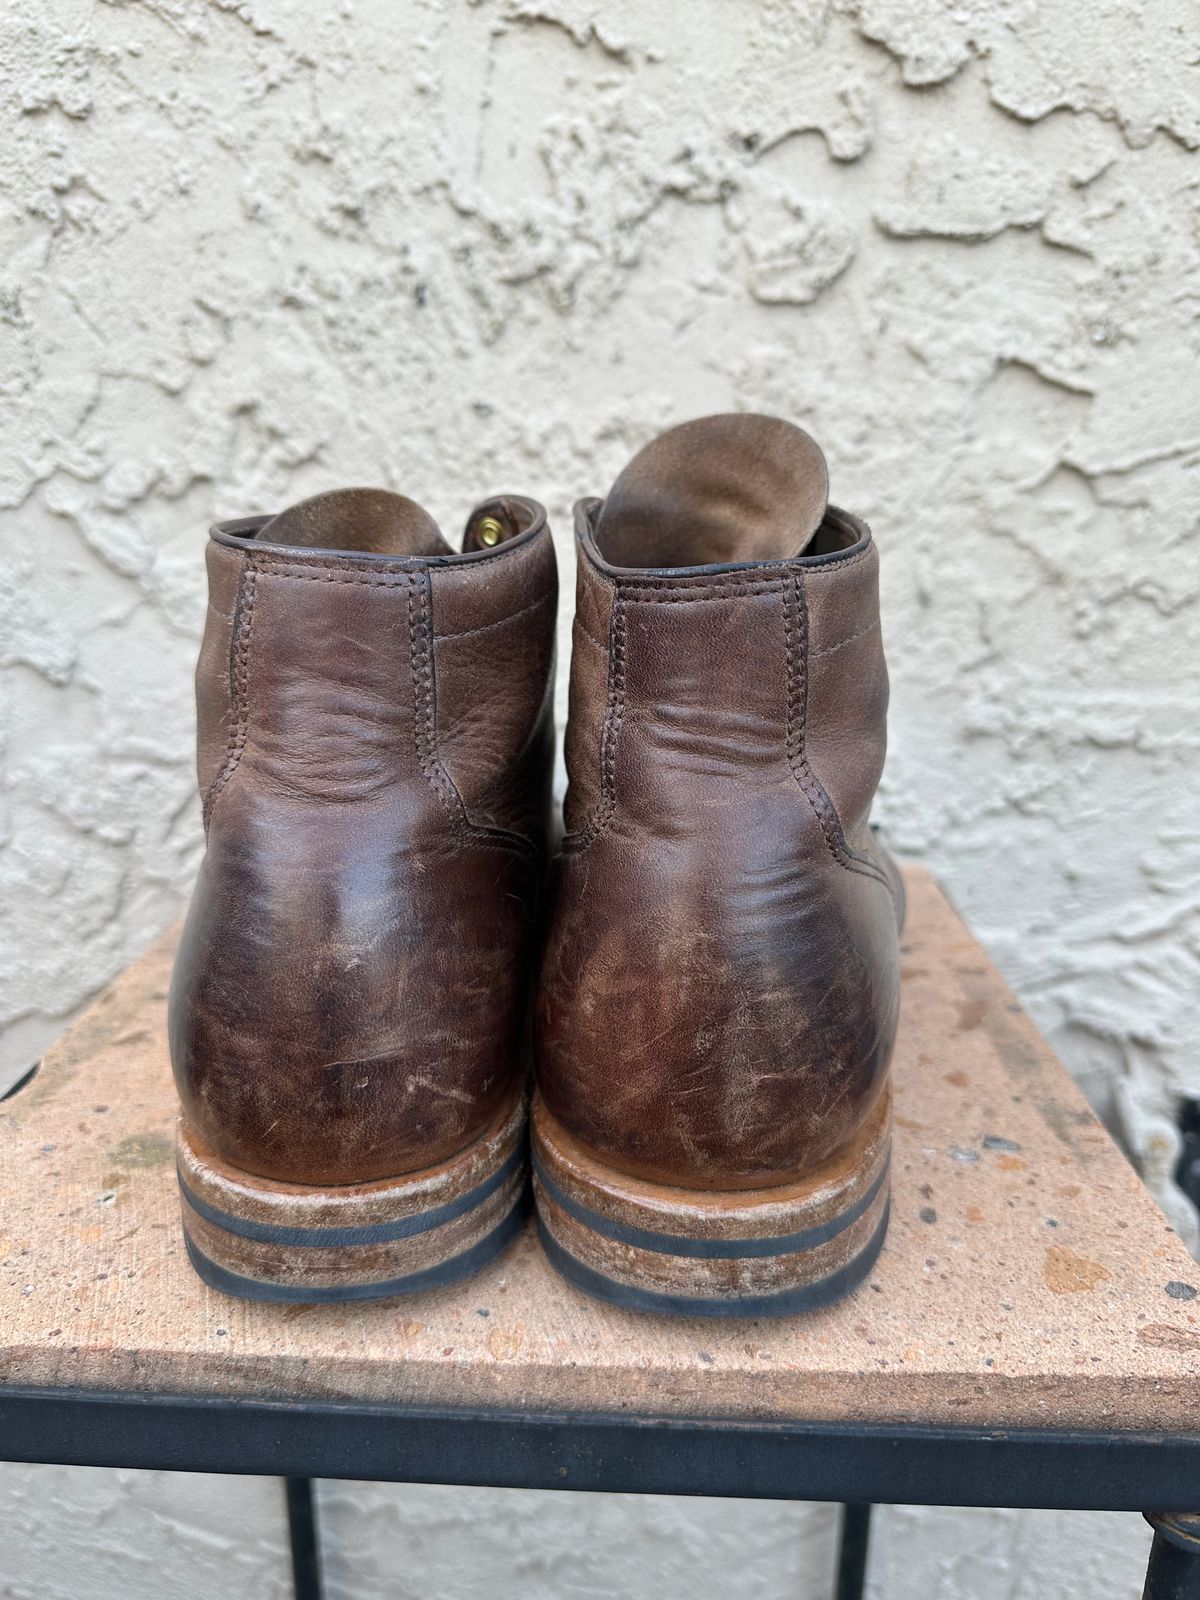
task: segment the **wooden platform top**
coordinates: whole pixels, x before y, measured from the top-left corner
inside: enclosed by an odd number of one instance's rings
[[[362,1306],[293,1308],[235,1302],[203,1287],[184,1256],[172,1155],[175,1106],[163,1020],[173,944],[169,936],[130,969],[47,1055],[36,1077],[0,1108],[0,1384],[151,1392],[312,1396],[450,1406],[973,1425],[1188,1430],[1200,1415],[1200,1271],[930,876],[912,869],[902,1028],[894,1067],[898,1115],[892,1227],[882,1257],[868,1281],[841,1306],[804,1317],[736,1323],[666,1321],[621,1312],[589,1300],[554,1275],[529,1232],[481,1277],[449,1291]]]

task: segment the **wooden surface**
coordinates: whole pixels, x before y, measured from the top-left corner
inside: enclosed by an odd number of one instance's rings
[[[903,1018],[895,1065],[897,1118],[892,1229],[877,1269],[847,1302],[807,1317],[731,1324],[670,1322],[627,1314],[588,1300],[554,1276],[529,1233],[478,1278],[451,1291],[358,1307],[285,1308],[236,1302],[203,1288],[184,1256],[171,1145],[175,1106],[163,1030],[172,941],[164,940],[118,982],[47,1056],[37,1076],[0,1110],[0,1383],[155,1391],[327,1396],[440,1404],[735,1416],[1189,1430],[1200,1413],[1200,1271],[929,876],[911,870]]]

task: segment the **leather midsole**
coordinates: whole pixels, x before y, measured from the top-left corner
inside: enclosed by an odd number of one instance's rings
[[[888,1209],[891,1118],[890,1094],[887,1090],[851,1143],[803,1180],[752,1191],[693,1190],[652,1184],[613,1170],[570,1136],[535,1095],[532,1113],[533,1177],[540,1226],[559,1257],[577,1263],[581,1285],[607,1283],[632,1306],[649,1310],[660,1305],[738,1302],[798,1307],[818,1301],[818,1284],[852,1284],[850,1265],[878,1246]]]
[[[525,1135],[526,1105],[522,1097],[456,1159],[394,1180],[335,1188],[282,1184],[252,1177],[195,1150],[185,1125],[179,1127],[177,1151],[184,1228],[191,1253],[213,1265],[210,1281],[231,1284],[238,1280],[280,1287],[298,1298],[336,1298],[356,1285],[398,1283],[407,1278],[429,1283],[440,1264],[469,1255],[519,1206],[527,1184]]]

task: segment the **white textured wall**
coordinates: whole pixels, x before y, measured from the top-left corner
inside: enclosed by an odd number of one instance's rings
[[[1184,1229],[1195,1225],[1168,1188],[1174,1096],[1200,1090],[1199,565],[1196,540],[1200,482],[1200,49],[1190,0],[803,0],[341,0],[6,0],[0,27],[0,1074],[21,1072],[70,1015],[180,910],[200,848],[192,775],[190,675],[203,609],[200,546],[209,519],[260,511],[337,482],[388,482],[455,524],[477,496],[508,487],[543,496],[565,541],[569,501],[603,489],[629,452],[665,423],[714,408],[779,410],[809,426],[829,449],[836,499],[869,517],[884,549],[886,632],[894,678],[893,750],[881,811],[898,846],[932,862]],[[546,1593],[599,1594],[628,1527],[624,1593],[691,1591],[680,1549],[713,1575],[745,1571],[734,1529],[753,1529],[756,1594],[796,1593],[804,1509],[523,1501],[411,1491],[330,1490],[331,1554],[345,1596],[360,1594],[354,1564],[449,1549],[462,1597],[481,1591],[479,1572],[527,1563]],[[38,1504],[32,1475],[4,1469],[5,1561],[25,1561],[11,1594],[71,1594],[71,1556],[105,1529],[135,1545],[163,1595],[157,1557],[186,1547],[192,1594],[233,1582],[267,1595],[280,1544],[254,1539],[273,1486],[179,1488],[175,1479],[56,1474],[53,1505]],[[1048,1524],[1030,1517],[952,1522],[967,1559],[939,1563],[934,1514],[894,1513],[888,1531],[915,1594],[955,1597],[1036,1593],[1018,1552]],[[67,1574],[56,1592],[25,1560],[50,1540]],[[605,1548],[598,1566],[571,1556],[571,1526]],[[95,1600],[131,1593],[113,1563]],[[31,1523],[25,1554],[7,1536],[12,1514]]]
[[[829,1600],[835,1558],[836,1520],[829,1507],[798,1504],[326,1482],[320,1486],[319,1509],[327,1600],[696,1600]],[[280,1482],[146,1472],[0,1466],[0,1597],[20,1600],[291,1600],[283,1490]],[[1139,1600],[1151,1530],[1134,1515],[884,1508],[877,1512],[868,1577],[869,1600]]]

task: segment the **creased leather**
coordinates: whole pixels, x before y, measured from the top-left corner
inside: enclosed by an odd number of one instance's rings
[[[541,508],[512,500],[519,523],[493,552],[447,557],[377,553],[388,535],[373,526],[361,550],[320,550],[321,530],[312,526],[305,548],[259,542],[264,518],[212,530],[213,601],[198,673],[207,846],[176,965],[169,1010],[172,1059],[186,1119],[219,1154],[248,1173],[303,1184],[346,1184],[396,1176],[449,1159],[483,1130],[523,1075],[526,1010],[549,825],[556,564]],[[408,512],[406,525],[428,549],[428,530]],[[478,630],[465,650],[463,624]]]
[[[865,526],[832,507],[787,558],[686,566],[679,562],[679,515],[669,517],[671,569],[656,567],[653,521],[637,523],[642,567],[615,566],[601,543],[599,501],[577,508],[578,595],[567,744],[567,835],[553,869],[552,907],[537,1000],[536,1066],[539,1089],[552,1113],[603,1162],[632,1175],[692,1189],[742,1189],[786,1182],[812,1169],[852,1138],[882,1089],[895,1032],[899,993],[897,931],[903,910],[899,877],[867,826],[883,760],[888,689],[878,618],[877,552]],[[743,419],[733,438],[724,418],[687,427],[725,506],[741,503],[735,478],[746,467],[738,448],[757,419]],[[784,502],[756,517],[752,548],[789,548],[791,507]],[[737,557],[722,515],[722,552]],[[770,421],[770,449],[781,450],[780,425]],[[673,491],[669,480],[656,488],[660,506]],[[635,541],[615,541],[627,561]]]

